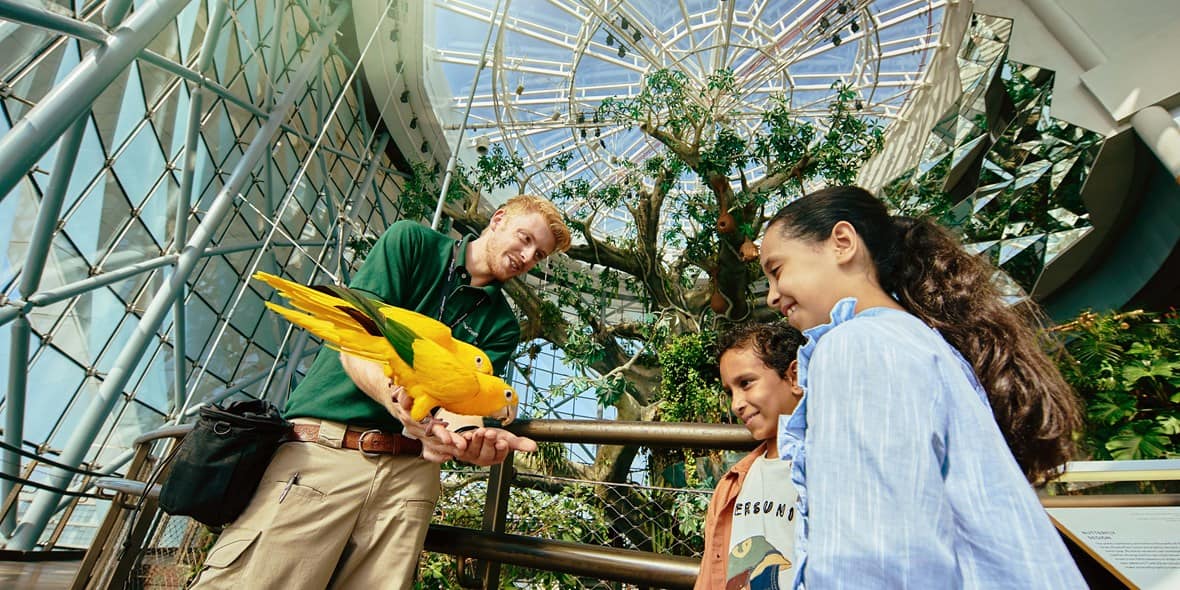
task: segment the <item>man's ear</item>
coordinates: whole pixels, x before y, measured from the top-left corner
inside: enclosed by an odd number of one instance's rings
[[[503,222],[507,212],[503,209],[497,209],[491,217],[489,221],[489,228],[494,228],[499,226]]]
[[[797,398],[802,398],[804,392],[799,384],[798,371],[798,360],[792,360],[788,368],[786,378],[791,394]]]
[[[852,261],[857,253],[861,242],[855,228],[851,223],[841,220],[834,225],[829,239],[830,243],[834,250],[837,263],[846,263]]]

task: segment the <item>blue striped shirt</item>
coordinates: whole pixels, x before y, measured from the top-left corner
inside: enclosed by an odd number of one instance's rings
[[[794,459],[792,478],[799,491],[795,588],[969,588],[1070,589],[1087,587],[1071,557],[1008,448],[970,364],[935,331],[907,312],[877,307],[855,314],[856,298],[846,298],[832,308],[831,322],[805,331],[808,340],[798,353],[800,384],[806,393],[793,414],[780,418],[779,446],[782,459]]]

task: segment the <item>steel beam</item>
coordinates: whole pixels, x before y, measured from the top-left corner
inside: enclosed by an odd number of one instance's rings
[[[193,184],[200,140],[201,118],[203,110],[204,86],[196,85],[191,92],[188,116],[186,122],[186,139],[184,151],[184,161],[180,189],[175,215],[174,244],[182,244],[187,238],[188,217],[193,200]],[[171,399],[172,407],[170,411],[176,411],[181,407],[186,389],[187,371],[186,331],[187,317],[185,306],[187,288],[183,284],[173,306],[173,353],[174,375]],[[216,44],[220,37],[225,19],[227,0],[216,0],[210,13],[195,72],[203,76],[210,66]]]
[[[173,264],[179,259],[179,254],[169,254],[143,261],[48,290],[36,293],[23,300],[10,298],[7,302],[8,306],[0,310],[0,326],[8,323],[35,307],[44,307],[83,293],[165,266]],[[201,253],[201,257],[221,255],[261,248],[267,244],[263,242],[254,242],[247,244],[224,246],[208,249]],[[271,247],[313,247],[325,245],[326,240],[306,240],[295,242],[270,243]]]
[[[254,374],[242,380],[233,380],[231,385],[214,395],[207,401],[188,407],[175,422],[179,422],[199,413],[201,407],[205,404],[217,403],[257,383],[266,379],[274,371],[269,369]],[[300,351],[298,355],[292,357],[287,360],[276,364],[274,368],[284,368],[291,365],[297,365],[305,357],[318,352],[318,347],[304,351]]]
[[[8,394],[5,400],[5,427],[4,438],[6,443],[19,448],[23,442],[23,431],[27,385],[27,368],[29,356],[29,342],[31,334],[31,327],[27,318],[21,315],[12,327],[12,342],[10,348],[10,361],[8,385]],[[21,456],[14,452],[5,450],[0,457],[0,467],[5,475],[20,477]],[[5,536],[11,535],[16,525],[16,510],[8,510],[0,524],[0,532]],[[0,483],[0,502],[8,497],[15,487],[15,481],[5,480]]]
[[[54,32],[101,44],[107,39],[107,32],[99,26],[84,21],[80,21],[19,3],[14,0],[0,0],[0,18],[45,29]],[[138,57],[144,61],[195,85],[203,87],[219,97],[259,118],[266,118],[269,114],[258,106],[234,94],[222,85],[177,62],[148,49],[144,49]],[[363,162],[362,158],[330,146],[322,145],[320,149],[357,163]],[[315,139],[284,123],[281,129],[311,144]],[[390,168],[381,168],[385,173],[408,178],[412,175]]]
[[[179,257],[176,269],[169,281],[152,300],[91,403],[77,425],[60,458],[61,463],[74,466],[79,465],[94,441],[151,341],[155,339],[158,330],[175,300],[225,216],[229,213],[241,190],[262,158],[269,156],[270,146],[283,120],[287,118],[296,98],[304,94],[309,79],[320,66],[323,57],[337,30],[350,10],[350,3],[341,3],[329,18],[322,34],[296,73],[264,125],[255,136]],[[6,548],[17,550],[32,550],[61,498],[60,492],[38,492]],[[50,474],[47,483],[60,490],[66,489],[73,478],[71,473],[58,469]],[[144,14],[154,12],[147,9],[133,16],[128,25]],[[0,155],[8,151],[0,148]]]
[[[440,225],[443,210],[449,188],[452,181],[455,167],[464,136],[466,123],[470,115],[473,100],[485,62],[486,63],[493,32],[496,28],[495,21],[499,12],[502,0],[497,0],[495,7],[492,12],[479,64],[476,70],[462,120],[462,125],[456,138],[448,160],[431,224],[432,228],[438,230]],[[507,19],[508,6],[504,6],[501,24]]]
[[[104,44],[88,53],[65,79],[60,83],[7,132],[0,139],[0,202],[4,199],[23,177],[61,136],[69,126],[90,109],[94,101],[133,61],[162,30],[173,21],[189,0],[157,0],[144,6],[107,38]],[[0,4],[0,18],[7,18],[10,3]]]
[[[108,0],[103,12],[103,21],[107,28],[112,30],[118,27],[132,7],[132,0]]]
[[[35,293],[40,286],[43,273],[50,251],[62,206],[89,117],[84,114],[76,120],[62,138],[50,181],[42,198],[20,279],[19,292],[23,294]],[[9,386],[5,404],[6,414],[4,437],[6,443],[19,448],[23,442],[24,411],[27,387],[28,356],[32,326],[24,316],[13,325],[9,375]],[[21,460],[15,453],[5,452],[0,455],[0,471],[9,476],[19,476]],[[10,511],[0,523],[0,530],[7,536],[16,526],[15,511]],[[15,485],[12,481],[0,481],[0,498],[5,498]]]

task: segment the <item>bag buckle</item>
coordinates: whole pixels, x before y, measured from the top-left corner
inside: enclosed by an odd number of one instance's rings
[[[382,434],[382,431],[375,429],[371,429],[361,433],[357,441],[357,450],[367,457],[377,457],[383,454],[379,452],[367,451],[365,449],[365,437],[369,435],[377,435]]]

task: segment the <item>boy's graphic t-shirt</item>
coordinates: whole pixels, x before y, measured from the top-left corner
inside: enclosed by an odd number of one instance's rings
[[[791,478],[791,461],[759,457],[750,468],[736,500],[727,566],[727,590],[749,589],[753,590],[790,588],[794,578],[793,566],[797,493]]]

